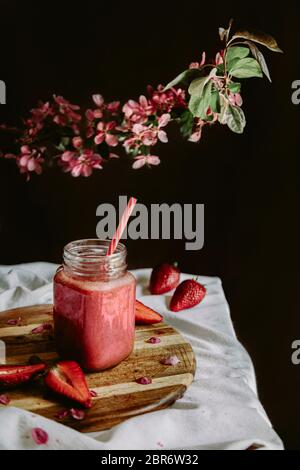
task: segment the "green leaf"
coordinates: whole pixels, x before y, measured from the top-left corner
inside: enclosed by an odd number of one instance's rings
[[[207,110],[210,105],[212,89],[212,83],[209,79],[209,82],[205,84],[201,95],[195,94],[191,95],[191,97],[189,103],[189,108],[194,117],[198,117],[203,119],[207,119],[207,115],[206,114]]]
[[[219,113],[220,109],[220,99],[218,90],[214,89],[212,89],[211,97],[210,102],[210,106],[213,112],[218,113]]]
[[[203,89],[205,85],[208,81],[209,80],[209,76],[205,76],[207,77],[201,77],[197,78],[191,82],[190,87],[189,85],[188,91],[190,95],[196,94],[200,96],[201,96]]]
[[[189,110],[185,110],[182,114],[180,121],[181,125],[180,130],[184,138],[189,138],[192,132],[194,121],[194,117],[190,111]]]
[[[249,48],[247,47],[232,46],[227,49],[226,57],[226,61],[227,69],[230,70],[236,61],[238,59],[242,59],[248,56],[250,52]]]
[[[255,59],[251,58],[243,58],[233,65],[233,69],[229,70],[229,74],[237,78],[263,77],[262,71],[259,64]]]
[[[190,95],[196,94],[200,96],[202,94],[204,86],[208,82],[210,78],[216,75],[217,70],[214,66],[214,68],[212,68],[208,76],[202,77],[200,77],[192,81],[189,87],[188,91]]]
[[[216,75],[219,76],[223,76],[225,72],[225,70],[224,63],[219,64],[216,68]]]
[[[218,119],[221,124],[226,124],[226,115],[227,109],[229,105],[229,101],[225,98],[223,94],[220,94],[220,110],[219,117]]]
[[[232,106],[231,104],[228,104],[224,118],[225,121],[228,126],[233,132],[241,134],[243,132],[246,122],[245,116],[241,108],[236,106]]]
[[[241,38],[259,43],[265,46],[271,50],[275,52],[283,52],[279,47],[275,39],[271,36],[265,33],[252,30],[247,29],[249,30],[244,30],[238,31],[232,36],[231,41],[238,38]]]
[[[262,53],[255,44],[254,44],[250,42],[248,43],[252,54],[254,57],[258,62],[263,72],[267,77],[270,82],[272,82],[270,75],[270,73],[266,62],[263,54]]]
[[[190,82],[192,80],[202,74],[201,69],[187,69],[178,75],[175,79],[168,83],[164,89],[164,91],[165,91],[181,83],[185,84]]]
[[[237,82],[232,82],[227,85],[227,86],[229,90],[233,93],[239,93],[241,89],[241,84]]]

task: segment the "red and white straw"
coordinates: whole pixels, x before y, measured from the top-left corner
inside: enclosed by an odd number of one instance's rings
[[[121,238],[132,212],[137,201],[138,200],[133,197],[132,196],[129,200],[128,204],[120,220],[119,225],[111,241],[107,251],[107,255],[111,255],[114,253],[117,246]]]

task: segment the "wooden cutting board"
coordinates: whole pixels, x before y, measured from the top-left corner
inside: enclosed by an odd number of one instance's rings
[[[65,402],[63,398],[52,396],[40,381],[6,392],[11,400],[10,405],[25,409],[62,423],[83,432],[87,432],[103,430],[123,421],[128,418],[140,414],[165,408],[181,397],[193,380],[196,364],[195,357],[191,346],[180,333],[164,322],[157,325],[137,326],[134,351],[128,358],[114,368],[98,373],[87,374],[87,380],[89,388],[97,392],[97,397],[93,399],[93,407],[87,411],[84,419],[80,421],[76,420],[69,416],[60,421],[54,416],[58,413],[70,407],[70,403]],[[52,323],[52,305],[37,305],[0,312],[0,339],[6,343],[6,364],[26,364],[32,355],[36,355],[49,365],[58,359],[55,350],[53,338],[53,330],[47,330],[39,334],[31,333],[32,329],[44,323]],[[161,360],[171,355],[177,355],[180,361],[176,366],[169,366],[161,364]],[[142,376],[152,377],[152,383],[148,385],[137,384],[135,380]],[[159,336],[161,343],[151,344],[146,341],[153,336]],[[21,317],[20,325],[9,325],[7,321]]]

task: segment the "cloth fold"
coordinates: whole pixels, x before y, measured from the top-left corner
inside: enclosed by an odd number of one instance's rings
[[[106,431],[83,434],[46,418],[9,406],[0,406],[0,449],[96,449],[100,450],[129,449],[206,449],[246,449],[253,446],[261,450],[283,449],[283,444],[274,430],[258,397],[254,369],[250,357],[236,337],[220,279],[213,277],[199,276],[199,281],[207,285],[207,295],[199,305],[189,310],[173,313],[167,309],[171,297],[170,293],[163,296],[150,295],[147,288],[151,269],[142,269],[132,271],[137,280],[137,296],[141,301],[160,312],[168,323],[181,332],[192,345],[197,359],[197,368],[194,382],[188,389],[183,397],[167,409],[134,417]],[[0,266],[0,317],[2,310],[18,307],[52,302],[52,280],[57,264],[39,262],[9,266]],[[40,427],[50,435],[47,444],[37,445],[31,437],[31,432],[33,427]],[[187,274],[182,274],[181,280],[193,277]]]

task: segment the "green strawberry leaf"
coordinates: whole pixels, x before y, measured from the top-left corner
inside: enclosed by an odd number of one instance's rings
[[[238,62],[233,65],[232,69],[229,70],[229,74],[237,78],[245,78],[258,77],[262,77],[263,75],[261,68],[259,64],[255,59],[251,58],[245,58],[238,60]]]
[[[230,104],[228,104],[224,118],[225,121],[228,126],[233,132],[241,134],[243,132],[246,122],[245,116],[241,108],[237,106],[234,106]]]

